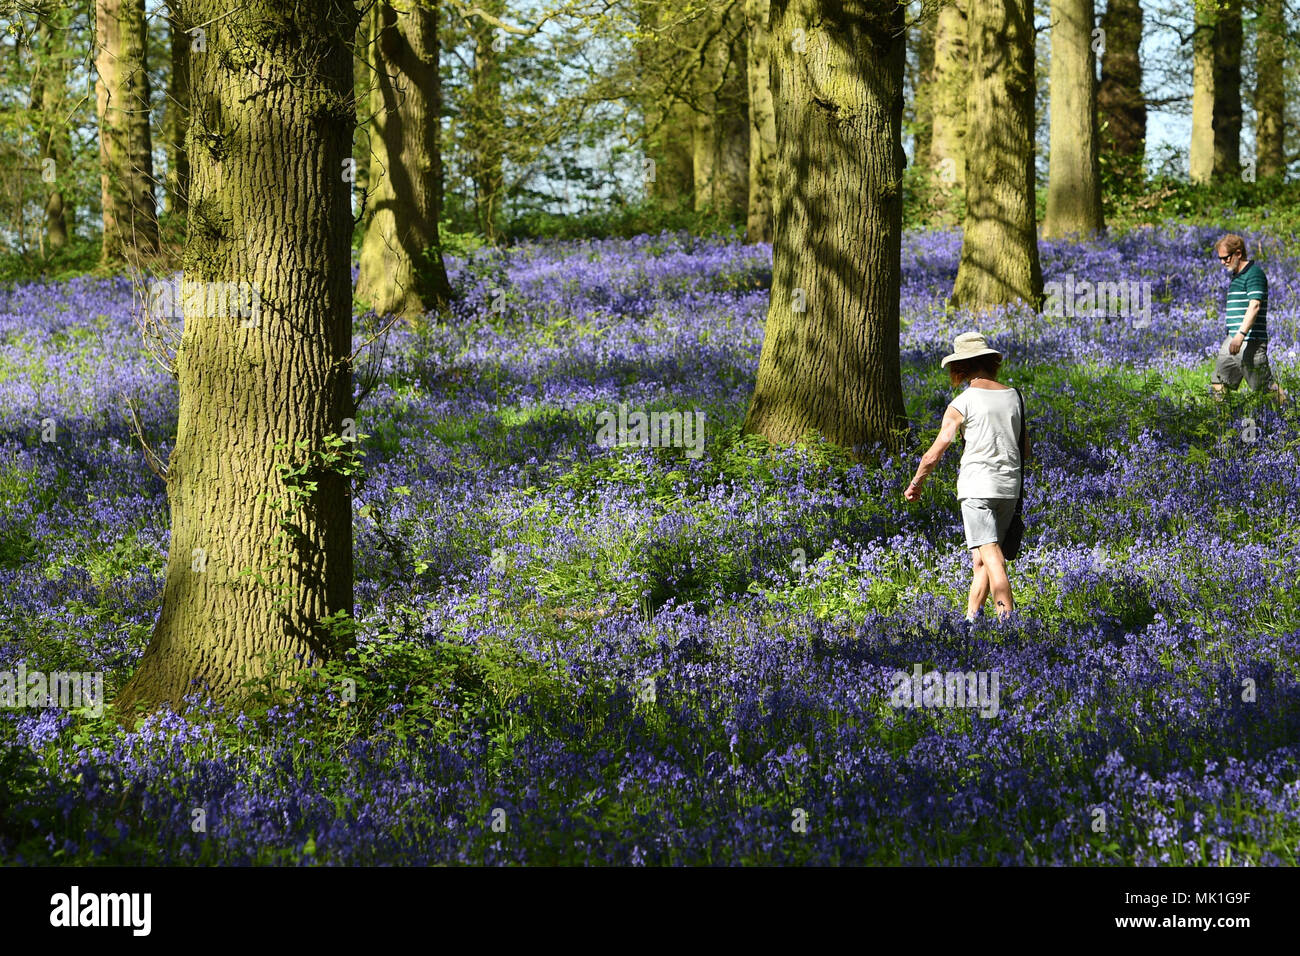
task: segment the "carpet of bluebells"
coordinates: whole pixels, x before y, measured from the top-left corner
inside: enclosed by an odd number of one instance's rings
[[[109,710],[0,709],[0,854],[4,863],[325,864],[535,863],[694,864],[780,863],[1295,864],[1300,846],[1300,412],[1243,392],[1220,405],[1207,392],[1227,278],[1211,251],[1215,229],[1139,230],[1092,244],[1043,244],[1044,278],[1150,283],[1150,321],[1112,315],[1041,317],[1018,307],[977,315],[944,309],[961,245],[957,233],[908,234],[903,248],[903,383],[913,431],[906,452],[855,463],[816,437],[785,450],[739,434],[756,370],[771,274],[771,248],[679,235],[518,247],[451,260],[458,314],[371,347],[374,385],[357,413],[366,468],[356,492],[357,651],[300,679],[292,695],[267,682],[244,713],[228,713],[196,693],[185,716],[161,712],[125,730]],[[131,675],[158,611],[168,537],[165,493],[133,437],[126,402],[134,402],[148,442],[166,458],[176,420],[176,386],[143,346],[132,315],[140,294],[125,277],[0,290],[0,669],[103,671],[110,694]],[[1035,454],[1026,479],[1027,543],[1012,568],[1017,614],[962,626],[970,571],[954,491],[956,448],[911,506],[901,494],[952,393],[937,363],[957,334],[975,327],[1007,354],[1003,380],[1024,388]],[[1270,279],[1270,350],[1275,375],[1299,397],[1300,254],[1270,239],[1255,250]],[[595,415],[623,402],[631,408],[706,412],[705,451],[598,445]],[[916,666],[999,675],[999,710],[891,707],[891,674]]]

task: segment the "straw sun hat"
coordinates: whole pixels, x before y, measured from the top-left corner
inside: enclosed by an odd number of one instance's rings
[[[946,367],[950,362],[959,361],[985,355],[1001,355],[999,351],[989,347],[985,338],[980,332],[969,332],[958,335],[954,341],[954,352],[941,360],[941,368]]]

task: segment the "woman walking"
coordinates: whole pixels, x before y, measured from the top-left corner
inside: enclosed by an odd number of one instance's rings
[[[947,368],[953,387],[966,383],[968,387],[947,407],[937,439],[923,457],[903,496],[910,502],[918,500],[922,486],[958,433],[964,429],[965,443],[957,485],[968,549],[972,550],[973,570],[966,619],[972,623],[992,592],[999,619],[1005,618],[1015,608],[1002,547],[1022,490],[1022,458],[1020,440],[1024,423],[1023,401],[1018,391],[996,381],[1003,355],[988,346],[983,334],[973,332],[960,335],[954,340],[954,352],[943,359],[940,366]],[[1027,458],[1029,436],[1024,432],[1024,447]]]

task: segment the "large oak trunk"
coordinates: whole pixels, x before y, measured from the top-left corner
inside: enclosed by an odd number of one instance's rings
[[[1033,0],[981,0],[971,6],[969,38],[971,77],[967,109],[968,127],[965,143],[967,206],[960,261],[952,297],[955,305],[980,307],[1022,300],[1037,307],[1042,297],[1042,279],[1036,232],[1034,143],[1035,107]]]
[[[426,311],[446,309],[451,295],[440,243],[441,177],[439,46],[436,8],[411,1],[380,4],[374,14],[375,34],[369,46],[373,65],[371,101],[370,157],[367,168],[369,219],[361,249],[357,295],[382,314],[398,314],[413,320]]]
[[[773,82],[778,158],[773,284],[755,390],[744,428],[778,443],[792,443],[814,431],[861,456],[865,444],[880,442],[896,448],[905,423],[898,348],[903,154],[901,132],[904,44],[902,7],[891,0],[840,3],[823,0],[772,0],[771,12]]]
[[[188,0],[182,10],[188,22],[206,25],[206,53],[191,58],[194,125],[190,216],[184,263],[185,283],[246,283],[256,293],[233,307],[187,294],[183,335],[176,359],[179,384],[179,424],[166,482],[172,527],[161,613],[139,667],[119,697],[119,706],[178,704],[196,681],[217,699],[240,700],[242,682],[283,664],[294,670],[320,660],[346,643],[326,618],[352,612],[352,540],[350,479],[323,461],[328,436],[346,434],[353,413],[348,359],[351,341],[349,185],[342,172],[350,151],[354,106],[350,46],[357,17],[353,4],[334,0],[311,6],[249,0],[233,7],[223,0]]]

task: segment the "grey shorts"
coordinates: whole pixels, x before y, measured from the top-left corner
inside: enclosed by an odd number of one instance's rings
[[[1215,360],[1211,383],[1224,385],[1230,390],[1235,390],[1244,379],[1252,391],[1268,390],[1274,382],[1267,356],[1267,340],[1245,342],[1237,354],[1233,355],[1228,351],[1229,337],[1224,342]]]
[[[991,498],[966,498],[961,500],[961,509],[968,548],[973,550],[987,544],[1000,543],[1004,538],[1015,511],[1017,499]]]

